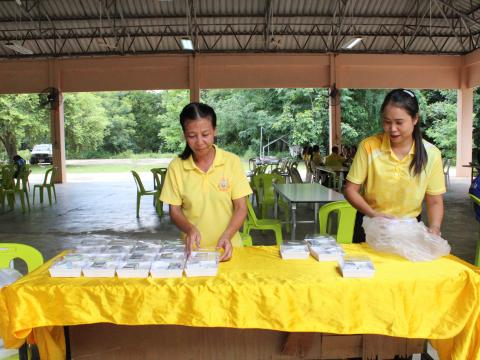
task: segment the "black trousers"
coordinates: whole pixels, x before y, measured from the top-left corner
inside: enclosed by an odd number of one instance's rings
[[[366,237],[364,229],[362,225],[363,221],[363,219],[365,215],[357,211],[355,221],[354,231],[353,238],[353,243],[361,243],[366,241]],[[418,217],[417,215],[417,221],[420,222],[421,220],[421,213]]]

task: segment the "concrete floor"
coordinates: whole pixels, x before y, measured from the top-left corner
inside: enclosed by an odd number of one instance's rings
[[[30,213],[22,214],[18,203],[13,211],[0,211],[0,242],[15,242],[29,244],[41,251],[45,259],[49,259],[62,250],[70,248],[84,239],[169,239],[178,237],[178,231],[170,222],[168,216],[159,219],[154,210],[151,197],[143,197],[141,206],[140,219],[135,218],[135,187],[133,179],[130,174],[70,174],[68,183],[56,185],[58,202],[50,207],[47,200],[42,206],[38,202],[38,195]],[[452,253],[465,260],[473,263],[478,232],[478,227],[468,195],[469,179],[451,177],[451,183],[445,198],[445,216],[442,233],[452,246]],[[273,232],[254,232],[252,234],[255,245],[274,245]],[[305,233],[314,231],[313,224],[299,224],[297,231],[297,238],[303,238]],[[304,205],[299,212],[300,218],[313,219],[313,208]],[[147,189],[152,187],[152,180],[150,172],[141,175]],[[31,178],[32,185],[41,181],[40,176]]]

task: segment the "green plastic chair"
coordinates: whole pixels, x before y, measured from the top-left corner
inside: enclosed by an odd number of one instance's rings
[[[269,208],[273,208],[275,201],[275,196],[274,192],[273,183],[285,183],[285,178],[280,175],[271,173],[273,174],[263,174],[257,175],[260,183],[261,194],[262,194],[260,202],[261,216],[262,219],[266,219]],[[288,203],[281,198],[279,198],[278,203],[279,206],[282,210],[285,215],[286,227],[286,231],[290,233],[290,208]]]
[[[338,219],[336,239],[338,243],[342,243],[347,244],[352,243],[356,213],[356,209],[351,206],[347,201],[337,201],[321,206],[319,212],[319,216],[320,234],[328,234],[328,222],[329,216],[333,211],[338,212]]]
[[[157,196],[155,198],[154,196],[153,204],[155,207],[158,215],[161,216],[163,215],[163,203],[160,199],[160,194],[164,184],[166,176],[167,170],[167,168],[152,168],[151,171],[153,175],[154,179],[154,188],[157,192]]]
[[[280,246],[283,242],[282,232],[281,221],[276,219],[258,219],[251,203],[247,198],[248,215],[243,227],[243,233],[249,236],[251,229],[262,230],[270,230],[274,231],[277,245]]]
[[[15,186],[14,171],[14,167],[8,165],[3,167],[2,168],[2,179],[0,185],[0,201],[2,205],[2,209],[6,208],[5,207],[5,201],[6,199],[10,209],[13,209],[15,200],[10,190],[14,189],[16,185]]]
[[[52,189],[56,203],[57,201],[54,179],[55,181],[55,175],[57,171],[57,167],[52,167],[47,169],[45,173],[44,180],[42,184],[35,184],[33,191],[33,202],[35,205],[35,190],[38,189],[40,197],[40,203],[43,203],[43,190],[46,189],[48,196],[50,207],[52,204]]]
[[[25,202],[28,206],[28,211],[30,211],[30,204],[28,190],[28,178],[31,170],[27,168],[24,168],[19,172],[17,180],[14,187],[9,189],[4,190],[4,194],[2,198],[2,204],[3,206],[4,196],[6,196],[10,200],[9,198],[13,198],[12,203],[13,205],[15,201],[15,195],[18,194],[21,202],[22,212],[25,213],[26,209]]]
[[[159,190],[145,190],[144,186],[138,173],[132,170],[131,172],[134,178],[136,184],[137,190],[136,212],[136,217],[139,218],[139,214],[141,197],[144,196],[148,196],[150,195],[155,197],[153,198],[157,198],[159,193]]]
[[[480,266],[480,235],[479,238],[477,240],[476,252],[475,257],[475,266]],[[470,197],[474,203],[478,206],[480,206],[480,199],[477,197],[471,194],[469,194]]]
[[[253,246],[253,241],[251,236],[242,232],[240,232],[241,240],[244,247]]]
[[[14,243],[0,243],[0,268],[10,268],[10,264],[12,260],[18,258],[22,260],[27,264],[28,273],[34,270],[43,264],[43,257],[41,253],[37,250],[29,245]]]

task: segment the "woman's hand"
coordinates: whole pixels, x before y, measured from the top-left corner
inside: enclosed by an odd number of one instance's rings
[[[441,236],[440,226],[434,225],[432,225],[428,227],[428,232],[438,236]]]
[[[226,261],[230,260],[231,257],[233,252],[233,247],[231,243],[230,239],[223,237],[219,239],[219,240],[216,247],[218,249],[222,249],[224,250],[223,254],[220,258],[220,261]]]
[[[186,246],[186,252],[187,258],[189,258],[195,244],[198,249],[200,247],[201,235],[198,229],[193,225],[192,225],[186,234],[185,240]]]

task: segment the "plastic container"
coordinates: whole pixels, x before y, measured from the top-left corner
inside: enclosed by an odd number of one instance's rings
[[[178,261],[173,261],[169,262],[165,261],[154,261],[151,266],[150,273],[153,278],[177,278],[182,277],[183,272],[184,268],[184,262]]]
[[[342,248],[335,243],[333,244],[327,245],[313,246],[309,246],[310,253],[316,260],[321,261],[335,261],[340,262],[344,256],[344,252]]]
[[[286,244],[282,244],[280,247],[280,252],[281,258],[285,260],[306,259],[309,257],[309,250],[306,244],[304,243],[288,243]]]
[[[49,272],[51,277],[80,277],[82,272],[83,267],[88,263],[84,260],[77,261],[73,261],[66,259],[62,259],[54,264],[49,268]]]
[[[216,276],[218,271],[219,256],[218,252],[202,251],[193,251],[186,262],[185,269],[185,273],[187,277]]]
[[[87,277],[97,278],[100,277],[111,278],[115,276],[115,272],[118,262],[116,261],[108,261],[105,259],[96,259],[85,266],[82,270],[84,276]]]
[[[368,278],[373,277],[375,273],[375,269],[373,264],[369,257],[365,256],[350,256],[344,256],[343,258],[339,263],[340,269],[343,277],[350,278]]]
[[[116,270],[117,276],[120,278],[147,278],[150,270],[151,265],[151,261],[126,261],[118,264]]]

